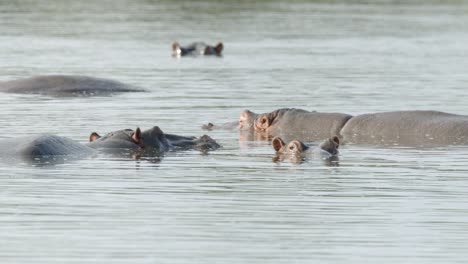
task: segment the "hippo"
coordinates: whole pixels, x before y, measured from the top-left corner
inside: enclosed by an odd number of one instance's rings
[[[67,75],[45,75],[43,76],[38,76],[22,79],[0,82],[0,91],[7,93],[30,94],[36,94],[60,97],[78,97],[101,96],[106,96],[119,93],[134,92],[143,92],[146,90],[113,80],[85,76]]]
[[[254,138],[260,138],[271,139],[277,135],[289,140],[296,138],[306,141],[312,141],[321,140],[335,135],[339,135],[340,130],[344,125],[352,116],[347,114],[339,113],[332,113],[309,111],[293,108],[282,108],[267,113],[257,114],[248,110],[242,112],[236,127],[233,122],[217,125],[210,123],[202,126],[202,129],[208,130],[217,129],[230,129],[234,128],[240,130],[242,134],[246,131],[255,134]]]
[[[282,161],[288,159],[296,163],[302,161],[306,157],[311,157],[318,158],[322,160],[337,161],[337,156],[339,153],[338,149],[340,144],[339,136],[334,136],[324,140],[316,147],[312,147],[311,145],[307,145],[299,140],[293,140],[286,144],[281,137],[274,137],[272,141],[272,145],[277,154],[273,161]]]
[[[174,42],[172,45],[172,55],[175,57],[188,56],[211,55],[217,56],[221,56],[224,47],[223,43],[219,42],[216,46],[212,46],[204,43],[205,42],[195,42],[187,46],[181,46],[178,42]]]
[[[305,110],[285,108],[262,114],[256,114],[247,110],[241,113],[237,126],[232,123],[228,123],[217,126],[213,124],[204,125],[203,128],[208,130],[217,128],[228,129],[237,129],[241,131],[241,138],[268,140],[276,136],[282,136],[292,139],[296,138],[306,141],[321,140],[336,134],[340,139],[342,144],[365,144],[415,146],[438,146],[468,144],[468,116],[428,110],[396,111],[365,114],[354,116],[338,113],[330,113],[310,112]],[[244,136],[242,131],[250,131],[254,136]]]
[[[359,115],[352,118],[343,126],[340,133],[346,143],[363,144],[392,145],[421,146],[432,146],[453,145],[468,144],[468,116],[447,113],[435,111],[393,111],[391,112],[385,112],[365,114]]]
[[[47,161],[66,158],[66,159],[86,157],[98,152],[135,157],[135,154],[140,155],[159,155],[165,152],[169,151],[193,149],[205,152],[219,148],[220,146],[217,142],[210,137],[206,135],[199,137],[187,137],[163,133],[159,127],[156,126],[143,132],[139,127],[135,130],[128,129],[120,130],[108,133],[102,136],[95,132],[90,134],[88,143],[83,144],[68,138],[50,134],[46,134],[10,139],[6,139],[0,140],[0,160],[6,161],[18,159],[29,161],[43,160]]]
[[[97,149],[104,149],[108,151],[122,149],[126,149],[136,151],[141,150],[145,151],[149,150],[153,152],[163,152],[184,149],[194,149],[202,151],[215,150],[221,146],[209,136],[205,135],[199,138],[193,137],[188,137],[171,134],[166,134],[157,126],[153,127],[153,128],[143,131],[138,128],[134,131],[130,129],[126,129],[108,133],[106,135],[102,136],[95,132],[91,133],[87,146]]]

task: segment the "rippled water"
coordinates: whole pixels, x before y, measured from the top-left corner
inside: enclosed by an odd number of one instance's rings
[[[203,135],[200,125],[209,121],[217,123],[235,120],[244,108],[263,113],[283,106],[353,114],[404,109],[429,109],[464,114],[468,113],[465,97],[468,80],[468,3],[461,1],[345,1],[240,1],[24,1],[0,1],[0,81],[42,74],[78,74],[110,78],[146,88],[152,92],[95,98],[56,98],[33,95],[0,94],[0,126],[3,130],[2,138],[50,132],[85,142],[92,131],[103,133],[116,129],[159,126],[166,132],[184,135]],[[461,263],[467,260],[468,224],[468,146],[420,149],[396,147],[389,148],[349,145],[342,148],[339,162],[332,164],[312,159],[300,164],[273,162],[273,151],[267,142],[240,141],[237,132],[217,131],[208,133],[224,147],[206,155],[193,151],[169,153],[159,160],[128,160],[100,155],[88,159],[47,166],[32,166],[28,164],[0,164],[0,262],[5,263],[247,263]],[[170,44],[176,40],[182,43],[201,40],[211,43],[223,41],[226,49],[222,58],[189,58],[175,59],[170,56]]]

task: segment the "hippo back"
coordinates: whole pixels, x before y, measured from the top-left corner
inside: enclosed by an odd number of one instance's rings
[[[22,79],[3,82],[0,83],[0,91],[9,93],[32,94],[38,94],[54,96],[84,96],[109,95],[117,93],[130,92],[142,92],[143,90],[117,81],[106,79],[83,76],[59,75],[49,75],[45,76],[39,76]]]
[[[366,114],[355,116],[348,121],[341,131],[344,141],[350,143],[378,144],[383,145],[410,145],[408,146],[434,145],[468,144],[468,116],[458,115],[434,111],[396,111],[394,112],[389,112]]]
[[[54,135],[44,134],[42,135],[32,136],[9,139],[4,139],[0,141],[0,158],[3,160],[15,159],[19,158],[29,160],[42,157],[61,156],[73,155],[78,156],[91,154],[93,150],[71,139]]]
[[[325,139],[335,135],[339,135],[341,129],[352,116],[347,114],[339,113],[310,112],[302,109],[280,109],[269,113],[260,115],[255,122],[256,129],[261,130],[262,122],[266,121],[268,124],[263,130],[272,136],[281,136],[287,140],[298,139],[305,141],[313,141]]]

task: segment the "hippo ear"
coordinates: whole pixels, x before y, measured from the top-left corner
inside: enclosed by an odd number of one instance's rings
[[[302,152],[308,149],[308,145],[307,147],[302,141],[297,140],[293,140],[289,145],[289,146],[293,145],[294,146],[296,151],[301,152]],[[295,150],[290,148],[291,152],[293,150]]]
[[[260,129],[261,130],[266,130],[270,125],[270,121],[267,115],[263,115],[259,117],[256,122],[256,127]]]
[[[340,141],[338,137],[339,136],[333,136],[332,139],[332,141],[336,143],[337,147],[336,145],[337,149],[340,144]]]
[[[180,46],[178,42],[174,42],[172,45],[172,50],[175,51],[178,49],[179,49]]]
[[[137,144],[139,144],[141,141],[141,131],[139,127],[137,127],[136,131],[133,133],[131,137],[133,142]]]
[[[279,151],[280,149],[284,147],[285,143],[280,137],[274,137],[272,141],[272,145],[275,150],[275,151]]]
[[[223,43],[219,42],[215,47],[215,50],[218,55],[221,54],[221,53],[223,49],[224,48]]]
[[[98,133],[94,132],[92,132],[89,137],[89,142],[92,142],[100,138],[101,137]]]

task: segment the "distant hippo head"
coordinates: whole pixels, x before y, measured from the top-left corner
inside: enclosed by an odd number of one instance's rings
[[[90,147],[101,148],[114,149],[112,148],[121,149],[134,149],[132,150],[150,148],[154,150],[163,151],[167,151],[169,148],[169,144],[164,134],[159,127],[156,126],[152,128],[141,132],[140,128],[138,128],[134,131],[130,129],[121,130],[109,133],[101,137],[100,135],[95,132],[91,133],[89,140],[90,141],[89,145]]]
[[[185,56],[190,55],[194,56],[201,55],[210,55],[221,56],[224,47],[223,43],[219,42],[218,44],[214,46],[208,45],[203,42],[196,42],[191,44],[187,46],[181,46],[178,42],[174,42],[172,45],[172,55],[175,57]]]

